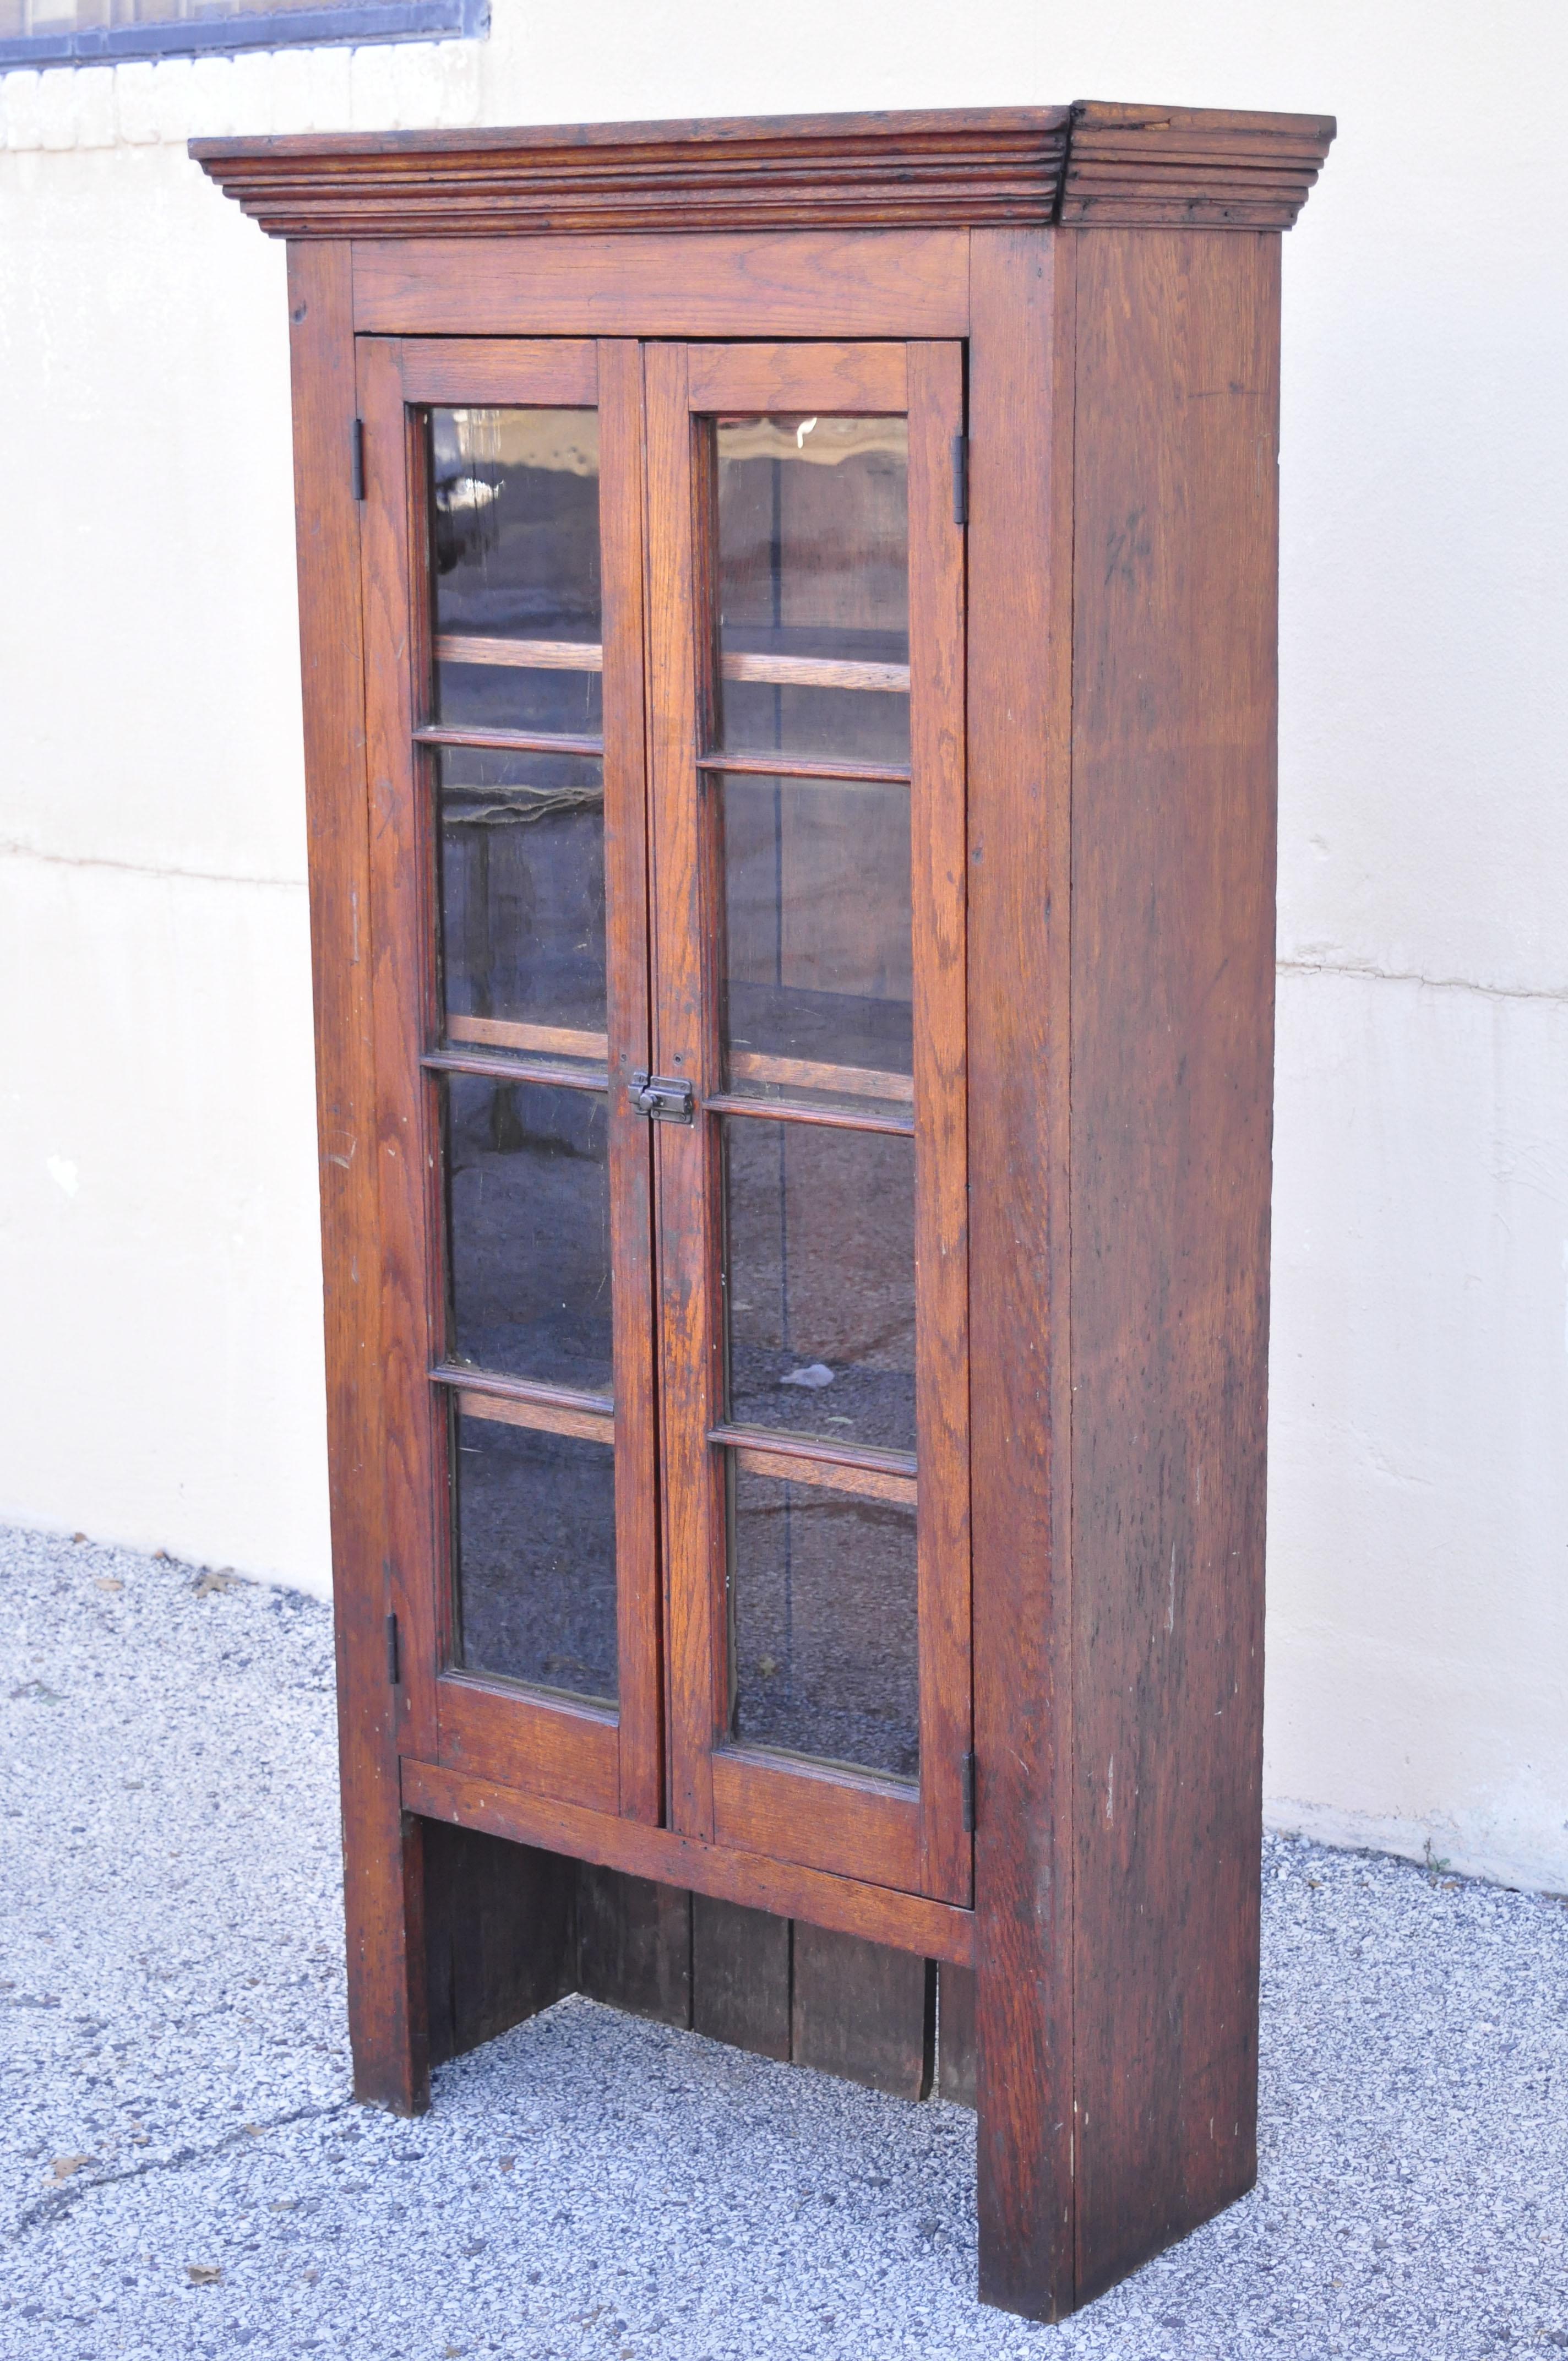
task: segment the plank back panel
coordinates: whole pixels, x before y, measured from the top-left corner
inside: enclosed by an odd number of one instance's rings
[[[791,1971],[792,1924],[789,1919],[700,1894],[693,1895],[693,2027],[703,2036],[786,2063],[791,2056]]]
[[[944,1963],[938,1969],[938,2051],[936,2095],[943,2101],[972,2109],[976,2106],[976,1982],[973,1971]]]
[[[632,2014],[682,2029],[689,2029],[692,2020],[691,1895],[678,1888],[585,1862],[578,1866],[576,1982],[584,1995]]]
[[[1275,675],[1277,236],[1171,232],[1102,233],[1079,245],[1073,761],[1072,1116],[1073,1538],[1077,1779],[1075,1949],[1080,2299],[1082,2302],[1248,2188],[1254,2180],[1275,846]]]
[[[918,2101],[929,2095],[934,2052],[935,1971],[932,1962],[847,1935],[797,1922],[795,1932],[791,2048],[794,2061],[901,2097]]]

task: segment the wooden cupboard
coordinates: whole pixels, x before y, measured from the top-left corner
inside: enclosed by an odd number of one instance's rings
[[[1254,2180],[1274,845],[1278,250],[1332,137],[1325,119],[1083,104],[1069,108],[192,143],[205,170],[289,247],[352,2030],[360,2095],[406,2112],[428,2104],[430,2065],[576,1988],[774,2054],[979,2104],[981,2295],[1044,2319],[1081,2304]]]

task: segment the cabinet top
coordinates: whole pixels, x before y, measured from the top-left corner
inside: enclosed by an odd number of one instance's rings
[[[1068,105],[414,132],[192,140],[189,151],[269,235],[302,238],[1005,225],[1286,230],[1296,220],[1336,131],[1333,117],[1080,102]]]

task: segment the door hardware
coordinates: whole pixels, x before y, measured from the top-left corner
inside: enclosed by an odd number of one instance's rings
[[[695,1101],[692,1084],[685,1079],[654,1076],[642,1069],[631,1074],[630,1089],[630,1103],[637,1112],[653,1119],[691,1125],[695,1116]]]

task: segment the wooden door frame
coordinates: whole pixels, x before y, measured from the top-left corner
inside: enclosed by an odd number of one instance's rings
[[[371,788],[368,939],[373,973],[383,1413],[383,1509],[388,1567],[403,1638],[398,1653],[408,1751],[432,1763],[656,1825],[662,1817],[662,1691],[656,1526],[649,1147],[646,1124],[629,1107],[625,1077],[648,1058],[641,352],[632,345],[582,341],[356,338],[363,462],[366,743]],[[460,1371],[443,1362],[443,1148],[431,1052],[497,1077],[573,1085],[573,1076],[545,1062],[440,1047],[431,750],[415,745],[431,675],[422,410],[433,406],[590,406],[599,412],[609,1058],[607,1074],[614,1344],[614,1421],[552,1389]],[[614,1442],[619,1698],[613,1710],[528,1690],[453,1665],[448,1402],[470,1411],[493,1400],[494,1413]]]
[[[658,1126],[662,1389],[672,1825],[688,1836],[968,1905],[972,1850],[964,1815],[970,1731],[965,1063],[963,532],[954,503],[954,444],[962,436],[962,350],[955,342],[717,345],[652,342],[648,347],[649,533],[657,1057],[662,1071],[691,1082],[699,1112],[691,1128]],[[715,801],[699,763],[711,753],[714,529],[703,415],[748,409],[908,415],[914,980],[920,1773],[918,1786],[730,1742],[725,1503],[728,1467],[741,1433],[726,1427],[722,1383],[720,1122],[750,1120],[745,1101],[727,1096],[720,1061],[716,955],[723,915]],[[759,1431],[746,1438],[750,1455],[785,1474],[792,1443]],[[910,1479],[890,1471],[881,1479],[891,1498]]]

